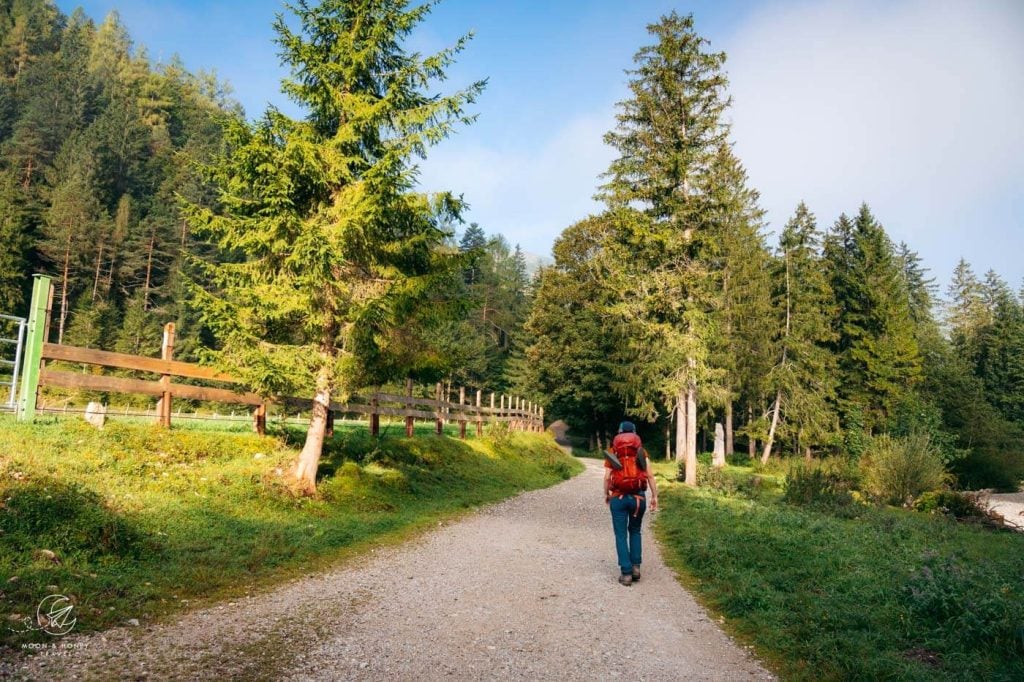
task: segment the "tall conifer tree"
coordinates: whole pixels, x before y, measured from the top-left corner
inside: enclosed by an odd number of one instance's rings
[[[713,224],[708,217],[710,176],[715,159],[728,134],[722,116],[729,103],[723,53],[707,50],[708,41],[696,33],[692,16],[681,16],[673,12],[647,28],[656,41],[636,54],[629,84],[631,97],[619,104],[618,126],[604,138],[619,154],[609,167],[602,197],[625,218],[621,235],[623,261],[617,282],[624,295],[622,310],[637,321],[635,362],[646,356],[640,345],[655,344],[662,350],[655,366],[634,375],[651,377],[644,390],[658,394],[678,411],[676,449],[687,460],[686,477],[689,484],[696,484],[697,385],[709,379],[710,311],[720,290],[707,264],[716,246]],[[640,214],[630,215],[625,208],[639,206]]]
[[[199,298],[223,345],[220,357],[263,393],[301,389],[313,393],[311,422],[294,476],[303,490],[313,490],[331,400],[357,388],[360,353],[374,354],[380,331],[397,323],[398,300],[427,291],[446,236],[438,224],[459,212],[462,203],[449,193],[430,198],[412,193],[416,170],[413,160],[470,118],[462,112],[483,88],[482,81],[449,96],[429,93],[467,40],[428,58],[406,52],[402,43],[431,10],[431,3],[412,7],[404,0],[324,0],[316,5],[302,2],[292,6],[296,28],[280,16],[274,25],[283,60],[293,75],[283,83],[285,92],[308,111],[306,120],[293,120],[273,108],[253,127],[237,121],[228,131],[231,153],[214,168],[213,176],[221,191],[222,211],[192,210],[192,225],[211,237],[226,251],[244,260],[207,267],[214,286],[210,295],[199,290]]]

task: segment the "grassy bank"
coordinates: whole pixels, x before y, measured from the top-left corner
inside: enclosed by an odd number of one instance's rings
[[[656,531],[666,549],[666,559],[707,606],[725,618],[728,627],[788,679],[936,680],[941,679],[1024,680],[1024,535],[961,524],[943,517],[885,508],[863,509],[849,519],[784,504],[774,491],[748,486],[733,494],[690,490],[666,485]]]
[[[391,542],[468,508],[501,499],[519,491],[550,485],[575,473],[580,465],[566,456],[546,435],[514,434],[466,441],[430,436],[408,439],[395,435],[373,440],[363,428],[340,431],[327,445],[317,499],[293,497],[282,481],[297,454],[297,430],[262,439],[253,434],[181,429],[166,432],[151,426],[111,423],[101,432],[75,420],[30,426],[2,420],[0,430],[0,643],[13,644],[34,637],[10,632],[18,616],[33,614],[39,601],[51,591],[70,596],[76,604],[77,632],[102,628],[132,619],[146,620],[211,599],[244,593],[272,581],[303,573],[365,551],[378,542]]]

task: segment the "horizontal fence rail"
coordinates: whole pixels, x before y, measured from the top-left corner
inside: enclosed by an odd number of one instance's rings
[[[37,275],[26,343],[25,379],[18,408],[19,419],[31,420],[37,410],[38,389],[45,387],[158,397],[156,417],[164,427],[171,426],[173,399],[251,406],[254,428],[261,434],[265,432],[267,408],[271,404],[292,408],[309,406],[313,399],[287,396],[266,397],[229,387],[239,385],[239,380],[215,368],[173,360],[175,326],[171,322],[165,326],[160,358],[139,356],[46,342],[52,299],[52,287],[48,277]],[[519,397],[490,394],[487,406],[483,404],[483,391],[477,389],[468,402],[466,388],[460,388],[458,401],[446,400],[448,393],[439,382],[434,388],[434,399],[414,396],[412,380],[407,380],[405,394],[378,392],[351,396],[347,402],[331,402],[328,425],[333,423],[334,415],[355,414],[369,417],[371,433],[379,435],[379,416],[405,418],[406,434],[412,437],[414,419],[435,420],[437,433],[442,433],[445,422],[458,424],[460,437],[465,438],[467,425],[474,424],[478,435],[482,435],[485,423],[507,423],[512,430],[543,431],[543,409]],[[66,371],[46,366],[47,361],[80,364],[154,374],[159,378],[145,379]],[[177,383],[173,377],[219,383],[228,387]]]

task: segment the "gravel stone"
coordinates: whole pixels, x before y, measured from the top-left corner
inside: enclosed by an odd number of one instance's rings
[[[321,680],[590,680],[624,678],[636,680],[729,680],[774,679],[751,654],[724,634],[664,565],[645,521],[643,579],[629,588],[619,585],[610,518],[601,495],[601,462],[585,459],[586,472],[553,488],[521,494],[398,547],[379,550],[366,560],[293,581],[265,593],[185,613],[173,621],[61,638],[68,653],[59,657],[23,656],[0,666],[0,676],[21,679],[221,680],[226,679]]]

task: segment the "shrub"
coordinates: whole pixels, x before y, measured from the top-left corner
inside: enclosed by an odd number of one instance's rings
[[[982,517],[986,515],[984,510],[980,505],[979,496],[966,493],[948,490],[941,490],[923,493],[914,503],[913,508],[917,511],[928,513],[947,514],[956,518]]]
[[[856,478],[852,475],[849,466],[826,463],[810,463],[800,462],[791,467],[785,479],[783,499],[790,504],[821,509],[832,509],[850,506],[854,501],[852,491],[856,484]]]
[[[902,438],[896,438],[886,435],[877,436],[871,440],[867,451],[861,462],[864,490],[875,499],[888,504],[899,505],[908,505],[917,497],[926,491],[939,489],[950,479],[944,467],[941,455],[933,445],[928,435],[915,434]]]

